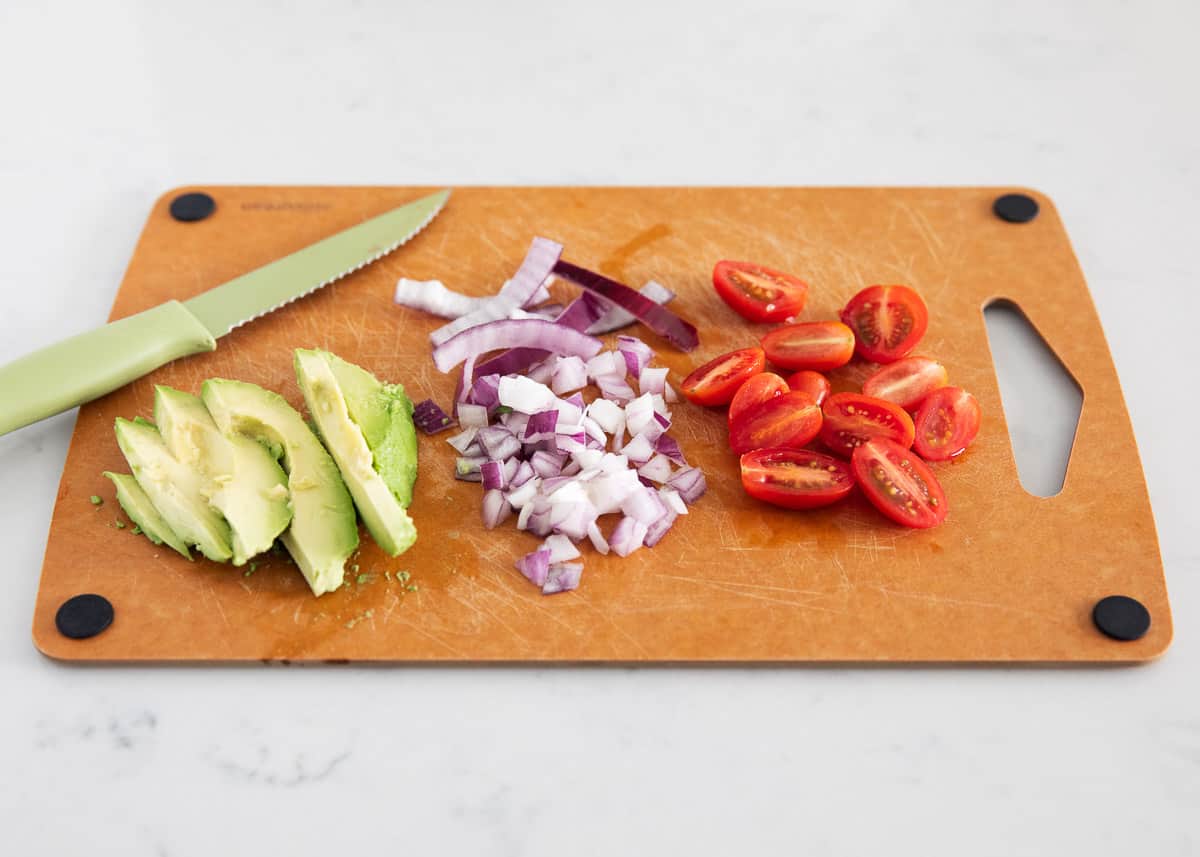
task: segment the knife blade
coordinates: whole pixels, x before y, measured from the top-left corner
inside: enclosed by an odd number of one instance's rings
[[[394,251],[424,229],[443,208],[451,191],[445,190],[414,201],[342,231],[183,302],[175,300],[54,344],[0,368],[0,436],[103,395],[175,359],[216,349],[216,339],[239,326],[328,285]]]

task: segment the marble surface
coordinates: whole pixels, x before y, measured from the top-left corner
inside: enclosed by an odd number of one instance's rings
[[[749,853],[1200,854],[1199,554],[1194,536],[1197,465],[1186,441],[1200,413],[1178,393],[1196,388],[1195,275],[1200,114],[1195,108],[1197,4],[1189,2],[974,2],[497,4],[36,2],[12,0],[0,5],[0,62],[5,122],[0,138],[0,362],[103,319],[151,200],[177,183],[570,183],[1015,184],[1035,186],[1055,197],[1090,282],[1128,398],[1154,505],[1175,613],[1176,643],[1160,662],[1136,669],[648,669],[76,668],[48,662],[31,647],[29,624],[51,507],[74,416],[66,414],[0,440],[0,536],[7,547],[7,592],[0,609],[0,823],[6,852],[25,855],[400,852],[463,854]]]

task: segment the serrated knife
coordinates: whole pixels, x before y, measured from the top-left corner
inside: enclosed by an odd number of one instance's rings
[[[0,368],[0,436],[99,397],[175,359],[216,349],[216,340],[233,329],[335,281],[397,249],[422,230],[441,210],[451,193],[447,189],[409,203],[333,235],[185,301],[174,300],[47,347]]]

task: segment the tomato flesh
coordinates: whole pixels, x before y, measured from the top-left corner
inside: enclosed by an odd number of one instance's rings
[[[925,357],[914,356],[903,358],[880,368],[863,383],[862,391],[865,395],[893,402],[906,410],[914,410],[931,392],[948,385],[948,374],[944,366],[935,360]]]
[[[873,437],[855,449],[850,463],[856,480],[871,503],[883,514],[894,522],[913,528],[929,528],[941,523],[946,517],[948,510],[944,492],[928,466],[915,453],[884,437]]]
[[[855,481],[850,466],[845,462],[814,451],[783,448],[770,448],[756,450],[742,455],[740,460],[741,480],[746,493],[759,500],[788,509],[808,509],[829,505],[847,496],[853,488]]]
[[[751,263],[722,260],[713,269],[713,285],[719,296],[733,309],[748,320],[758,322],[771,322],[786,321],[798,315],[805,305],[809,288],[807,284],[794,276],[769,268]]]
[[[709,406],[728,404],[744,381],[750,377],[763,371],[765,367],[765,356],[762,348],[746,348],[723,354],[699,367],[688,375],[681,384],[681,391],[692,403]]]
[[[910,353],[924,335],[928,322],[928,311],[923,299],[916,291],[903,285],[870,286],[855,295],[842,310],[840,319],[854,331],[857,353],[865,359],[880,363],[890,363]]]
[[[729,406],[728,413],[728,418],[730,425],[743,413],[751,407],[776,396],[790,391],[788,385],[779,375],[768,372],[764,372],[753,376],[744,382],[735,394]]]
[[[914,447],[924,459],[934,461],[945,461],[960,455],[973,441],[978,433],[981,420],[981,410],[976,399],[968,392],[958,387],[942,387],[929,395],[921,405],[915,421],[916,431]]]
[[[831,385],[827,378],[819,372],[808,370],[801,370],[787,377],[787,385],[792,391],[805,392],[812,396],[817,404],[821,406],[831,391]]]
[[[761,342],[768,359],[775,365],[790,370],[809,370],[824,371],[845,365],[853,355],[855,347],[855,335],[852,329],[839,321],[797,323],[780,327],[765,334]]]
[[[854,450],[872,438],[881,436],[907,449],[913,444],[915,431],[912,418],[898,405],[884,400],[853,393],[839,393],[829,397],[822,406],[823,420],[820,432],[821,441],[836,454],[850,457]]]
[[[822,420],[821,410],[807,393],[787,392],[751,406],[736,418],[730,426],[729,440],[731,448],[740,455],[756,449],[773,447],[800,448],[811,441],[820,431]]]

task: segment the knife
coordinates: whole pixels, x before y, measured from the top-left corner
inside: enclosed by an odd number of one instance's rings
[[[331,283],[397,249],[422,230],[438,214],[448,199],[449,189],[416,200],[333,235],[185,301],[173,300],[47,347],[0,368],[0,436],[99,397],[175,359],[216,349],[216,339],[245,323]]]

